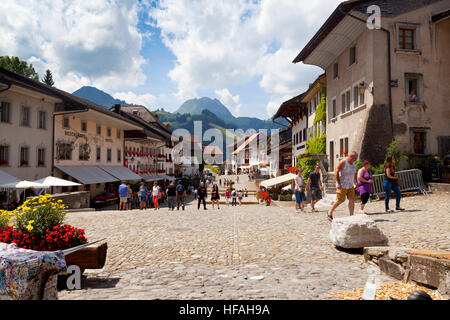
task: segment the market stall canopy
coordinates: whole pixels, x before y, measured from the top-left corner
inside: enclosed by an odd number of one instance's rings
[[[116,182],[121,180],[111,175],[97,166],[56,166],[56,168],[67,174],[72,177],[84,184],[90,184],[103,183]]]
[[[3,185],[11,184],[12,183],[17,183],[21,180],[5,172],[0,170],[0,189],[3,188]]]
[[[1,184],[0,188],[15,189],[27,189],[31,188],[38,189],[45,187],[42,184],[25,180],[24,181],[20,181],[2,185]]]
[[[294,178],[295,180],[296,175],[291,173],[289,173],[278,177],[262,181],[260,185],[267,188],[274,186],[291,182]]]
[[[292,186],[290,185],[288,185],[284,187],[283,186],[282,190],[291,190],[292,188]]]
[[[135,181],[142,180],[142,177],[133,172],[127,168],[123,166],[100,166],[101,169],[105,171],[109,174],[115,177],[120,180],[125,181]]]
[[[58,178],[51,176],[49,176],[35,181],[33,182],[41,184],[44,187],[66,187],[77,186],[81,186],[81,184],[66,180]]]

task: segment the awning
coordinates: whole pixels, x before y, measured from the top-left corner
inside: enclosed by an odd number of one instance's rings
[[[164,175],[146,176],[143,177],[142,179],[143,179],[147,182],[157,181],[162,180],[167,180],[174,181],[175,179],[174,177],[164,174]]]
[[[115,177],[120,180],[125,181],[137,181],[142,179],[142,177],[133,172],[127,168],[123,166],[99,166],[100,168],[108,173],[114,177]]]
[[[291,173],[289,173],[278,177],[262,181],[260,184],[262,186],[268,188],[276,185],[288,183],[295,179],[296,175]]]
[[[84,184],[94,184],[99,183],[116,182],[121,180],[111,175],[97,166],[56,166],[56,168],[67,174],[72,177]]]
[[[0,170],[0,188],[4,185],[13,183],[17,183],[21,180],[5,172]]]

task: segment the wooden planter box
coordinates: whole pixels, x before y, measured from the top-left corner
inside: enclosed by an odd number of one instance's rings
[[[67,266],[74,265],[79,266],[82,272],[86,269],[99,269],[103,268],[106,260],[107,250],[107,242],[99,243],[86,247],[72,253],[69,253],[66,257],[66,262]]]

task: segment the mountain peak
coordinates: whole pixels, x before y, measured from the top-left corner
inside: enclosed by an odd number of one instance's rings
[[[116,99],[107,93],[97,88],[90,86],[84,86],[77,90],[72,93],[77,96],[91,101],[103,107],[108,108],[116,104],[127,105],[132,105],[122,100]]]
[[[195,114],[201,114],[203,110],[207,110],[213,113],[218,117],[223,120],[228,122],[236,120],[235,118],[231,113],[226,106],[221,103],[219,99],[212,99],[208,97],[203,97],[201,98],[196,98],[188,100],[175,112],[182,114],[188,114],[186,113]]]

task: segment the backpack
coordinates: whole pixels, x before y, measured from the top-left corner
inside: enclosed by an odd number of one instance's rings
[[[182,184],[178,184],[176,188],[177,192],[181,194],[182,193],[184,192],[184,186]]]

